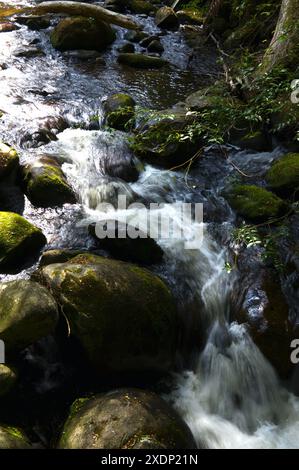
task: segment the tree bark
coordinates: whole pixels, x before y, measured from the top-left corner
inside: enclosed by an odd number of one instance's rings
[[[280,66],[295,69],[298,65],[299,43],[299,0],[282,0],[282,2],[279,16],[274,34],[270,44],[264,55],[261,65],[260,70],[263,73],[271,72],[275,67]]]
[[[40,4],[31,10],[33,14],[56,13],[64,13],[73,16],[79,16],[92,17],[98,20],[117,25],[127,29],[137,30],[141,28],[137,23],[126,16],[106,9],[100,6],[88,4],[80,2],[68,1],[48,1]]]

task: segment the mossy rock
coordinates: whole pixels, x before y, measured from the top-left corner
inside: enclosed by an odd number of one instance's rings
[[[269,170],[266,175],[266,180],[270,188],[278,194],[282,196],[293,198],[297,200],[299,199],[299,153],[291,153],[282,157],[273,164]]]
[[[169,29],[171,30],[173,29],[177,29],[179,26],[179,19],[172,7],[166,6],[162,6],[157,12],[155,18],[155,24],[161,28]]]
[[[61,20],[51,33],[51,42],[53,47],[61,51],[74,50],[78,49],[102,51],[115,40],[116,34],[110,25],[104,22],[98,21],[92,18],[80,17],[73,17]]]
[[[254,221],[261,222],[281,216],[287,212],[288,206],[284,201],[266,189],[252,185],[242,185],[240,184],[233,187],[226,196],[230,204],[237,213],[247,219]]]
[[[0,272],[7,272],[21,269],[29,257],[33,257],[38,255],[41,248],[47,243],[46,239],[41,230],[34,226],[24,218],[16,213],[8,212],[0,212]]]
[[[159,57],[152,56],[139,53],[121,53],[118,57],[118,62],[129,66],[135,68],[149,69],[154,68],[161,68],[167,66],[169,62]]]
[[[137,129],[134,138],[131,143],[131,147],[137,156],[142,159],[151,164],[159,167],[170,168],[174,167],[178,165],[182,165],[190,159],[196,153],[201,143],[197,141],[191,141],[188,139],[180,140],[177,135],[183,135],[191,122],[183,115],[172,118],[163,118],[152,124],[141,129]]]
[[[56,161],[50,158],[39,158],[31,164],[28,164],[22,168],[23,182],[26,195],[33,205],[40,207],[50,207],[61,206],[66,203],[76,204],[76,197],[73,190],[67,182],[64,174]]]
[[[150,14],[150,13],[155,11],[156,7],[150,2],[145,0],[131,0],[128,2],[128,6],[129,10],[136,14]]]
[[[12,351],[21,350],[43,337],[48,335],[53,332],[58,320],[58,309],[55,301],[46,288],[35,282],[24,280],[18,280],[0,284],[0,339],[4,341],[6,351]]]
[[[2,180],[12,174],[18,168],[19,164],[19,158],[17,152],[11,147],[1,142],[0,143],[0,180]]]
[[[243,135],[239,131],[239,137],[235,136],[230,139],[233,144],[243,149],[249,149],[254,150],[260,152],[271,150],[271,144],[264,132],[260,130],[250,131],[246,133],[246,129]]]
[[[122,93],[117,93],[119,94],[114,94],[108,97],[104,104],[104,108],[106,124],[110,127],[120,130],[128,130],[133,127],[134,123],[134,119],[135,113],[134,109],[135,107],[135,103],[134,99],[130,96]]]
[[[263,274],[263,278],[257,291],[251,294],[256,299],[260,298],[259,307],[259,315],[252,315],[247,307],[243,306],[237,317],[238,323],[247,323],[251,337],[261,351],[277,372],[281,378],[285,379],[290,376],[294,366],[291,362],[290,357],[291,350],[290,346],[292,339],[297,338],[294,329],[289,320],[289,308],[281,289],[279,280],[273,274]]]
[[[0,449],[28,449],[32,447],[26,435],[21,429],[10,426],[0,425]]]
[[[2,364],[0,364],[0,397],[7,394],[13,387],[15,384],[17,380],[17,376],[15,371],[6,365]]]
[[[189,8],[191,9],[186,9],[177,11],[176,14],[179,19],[180,22],[182,23],[198,25],[202,25],[204,22],[204,17],[199,10],[193,9]]]
[[[59,448],[68,449],[196,449],[196,445],[190,430],[180,417],[164,400],[154,393],[146,390],[129,388],[116,390],[89,398],[75,401],[71,409],[70,415],[64,426],[59,444]]]
[[[141,373],[158,375],[170,371],[174,366],[174,358],[176,347],[177,321],[176,307],[170,291],[161,279],[144,269],[131,264],[89,254],[78,256],[63,264],[52,264],[41,269],[40,281],[50,288],[68,319],[71,333],[83,347],[89,359],[99,374]]]

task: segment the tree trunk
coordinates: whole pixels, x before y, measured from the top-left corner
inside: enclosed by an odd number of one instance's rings
[[[271,72],[275,67],[280,66],[295,69],[298,65],[299,43],[299,0],[282,0],[281,8],[275,31],[273,37],[269,46],[265,53],[260,69],[262,73]]]
[[[64,13],[73,16],[80,16],[91,17],[108,23],[117,25],[127,29],[137,30],[141,28],[135,21],[124,15],[110,11],[98,5],[93,5],[80,2],[68,1],[47,1],[40,4],[31,10],[33,14],[56,13]]]

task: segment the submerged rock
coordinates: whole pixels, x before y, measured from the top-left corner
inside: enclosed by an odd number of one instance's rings
[[[7,394],[13,387],[15,385],[17,378],[15,371],[6,365],[2,364],[0,364],[0,397]]]
[[[138,53],[121,53],[118,57],[118,61],[119,63],[128,65],[132,67],[139,68],[161,68],[169,64],[168,62],[162,58]]]
[[[50,334],[54,329],[58,320],[58,312],[56,302],[46,288],[35,282],[24,280],[18,280],[0,284],[0,339],[4,340],[6,351],[10,351],[21,350],[35,342],[41,338]]]
[[[83,17],[73,17],[61,20],[51,33],[51,42],[53,47],[61,51],[81,49],[90,50],[102,51],[115,40],[115,32],[109,24],[91,18]]]
[[[44,157],[36,160],[32,163],[28,164],[22,168],[23,181],[25,188],[25,192],[32,204],[38,207],[50,207],[61,206],[66,203],[76,203],[76,198],[74,192],[67,182],[65,176],[56,160],[48,157]]]
[[[17,170],[19,166],[19,158],[17,152],[11,147],[1,142],[0,143],[0,180],[4,180],[3,179],[8,177],[9,176]]]
[[[109,226],[113,228],[115,227],[115,238],[98,238],[96,234],[96,225],[92,224],[89,228],[89,232],[96,238],[100,248],[107,250],[111,255],[117,259],[125,261],[129,261],[147,265],[155,264],[161,262],[163,258],[163,251],[154,239],[146,235],[148,234],[143,234],[143,237],[133,238],[128,237],[127,232],[129,228],[127,224],[113,221],[103,221],[103,228],[105,232]]]
[[[21,269],[28,257],[38,256],[40,250],[46,243],[46,239],[41,230],[34,226],[24,218],[16,213],[8,212],[0,212],[0,272],[7,272]]]
[[[49,116],[36,120],[31,123],[31,127],[27,128],[26,129],[21,139],[21,145],[26,148],[38,147],[53,141],[57,140],[57,134],[63,131],[68,127],[68,123],[63,117],[58,115],[59,116]]]
[[[52,264],[43,268],[40,274],[41,282],[50,288],[68,319],[72,336],[76,338],[83,347],[89,359],[99,374],[111,374],[134,373],[155,374],[168,373],[174,366],[174,357],[176,346],[176,332],[177,317],[175,303],[169,290],[162,280],[150,272],[134,265],[89,254],[76,256],[65,264]]]
[[[274,163],[266,175],[266,180],[271,189],[281,196],[291,197],[298,201],[299,197],[299,153],[291,153],[282,157]]]
[[[105,115],[106,124],[110,127],[120,130],[127,130],[133,127],[134,123],[134,117],[135,113],[134,109],[135,107],[135,103],[134,99],[130,96],[122,93],[117,93],[119,94],[114,94],[108,97],[103,106]]]
[[[232,187],[232,189],[226,195],[226,197],[233,209],[240,215],[253,221],[262,222],[272,218],[278,217],[287,212],[288,207],[285,202],[274,194],[261,187],[250,185],[244,185],[240,184]]]
[[[30,30],[37,31],[44,29],[47,29],[51,24],[51,20],[49,16],[31,15],[27,15],[29,16],[19,16],[17,17],[17,21],[19,24],[26,25]]]
[[[13,427],[9,426],[0,425],[0,449],[29,449],[31,446],[29,441],[27,437],[23,431],[18,428]]]
[[[155,19],[156,24],[161,28],[170,29],[177,29],[179,26],[179,19],[176,14],[174,10],[170,7],[166,6],[163,6],[157,11]]]
[[[139,389],[131,388],[116,390],[85,399],[78,399],[73,403],[69,417],[64,426],[59,445],[60,448],[75,449],[195,449],[196,445],[190,430],[177,413],[159,396],[152,392]]]

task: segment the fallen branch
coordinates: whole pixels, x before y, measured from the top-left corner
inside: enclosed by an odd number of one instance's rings
[[[97,20],[103,21],[107,23],[114,24],[127,29],[136,30],[140,29],[140,25],[126,16],[106,9],[98,5],[93,5],[80,2],[66,1],[50,1],[42,3],[30,10],[32,14],[59,13],[67,14],[73,16],[78,16],[91,17]]]

